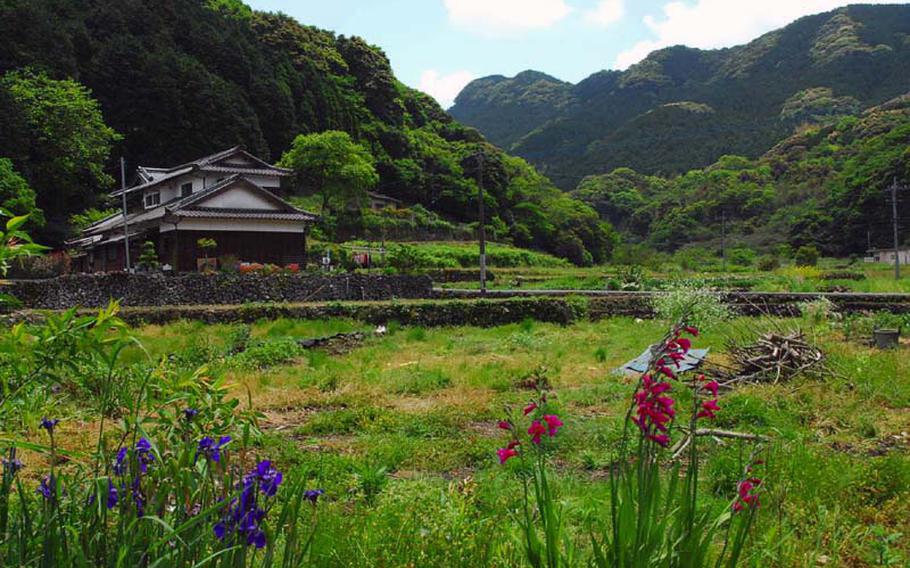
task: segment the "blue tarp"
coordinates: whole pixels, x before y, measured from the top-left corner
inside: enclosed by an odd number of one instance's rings
[[[684,359],[679,362],[679,367],[671,366],[675,373],[679,373],[691,370],[700,365],[708,354],[709,349],[691,349],[686,355]],[[616,371],[620,373],[633,374],[644,373],[649,366],[652,358],[651,351],[651,346],[641,354],[641,355],[625,364]]]

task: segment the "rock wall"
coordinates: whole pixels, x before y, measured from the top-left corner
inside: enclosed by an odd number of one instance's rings
[[[343,300],[366,301],[424,298],[432,296],[432,280],[425,276],[343,274],[338,275],[280,274],[268,275],[224,273],[208,274],[191,273],[175,275],[110,273],[106,274],[81,274],[45,280],[12,281],[1,287],[0,291],[13,295],[29,309],[65,309],[76,306],[89,308],[105,306],[111,299],[119,300],[122,306],[236,305],[261,302],[295,303]]]

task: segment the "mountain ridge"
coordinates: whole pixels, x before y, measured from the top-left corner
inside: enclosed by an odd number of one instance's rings
[[[832,98],[854,98],[860,107],[873,106],[907,90],[910,67],[910,5],[853,5],[828,12],[807,16],[742,45],[715,50],[673,46],[658,50],[625,71],[602,70],[574,84],[552,78],[530,90],[514,78],[498,79],[493,86],[482,77],[462,90],[449,112],[462,123],[478,128],[490,141],[532,162],[564,189],[572,188],[583,176],[627,166],[642,172],[672,175],[712,163],[723,154],[739,154],[756,158],[793,130],[805,116],[798,113],[794,120],[780,116],[784,103],[809,89],[830,89]],[[711,116],[691,116],[682,108],[670,109],[670,125],[648,124],[647,113],[668,104],[688,102],[707,105],[716,111]],[[548,113],[540,108],[548,104],[552,107]]]

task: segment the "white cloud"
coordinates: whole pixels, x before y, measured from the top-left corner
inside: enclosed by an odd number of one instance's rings
[[[458,26],[484,35],[495,36],[506,36],[530,30],[550,27],[564,19],[572,10],[564,0],[443,0],[451,22]]]
[[[419,85],[420,90],[432,96],[446,109],[450,108],[454,102],[454,99],[467,84],[477,77],[469,71],[457,71],[447,74],[442,74],[434,69],[424,71],[421,75]]]
[[[585,12],[584,16],[586,21],[592,24],[603,27],[607,27],[621,20],[625,13],[625,5],[624,0],[600,0],[595,8]]]
[[[641,41],[617,56],[616,65],[619,69],[624,69],[642,59],[653,50],[680,44],[703,49],[726,47],[746,43],[764,33],[783,26],[802,16],[826,11],[852,3],[848,0],[698,0],[692,4],[677,0],[664,5],[662,17],[646,16],[643,23],[657,36],[653,39]],[[895,0],[863,0],[867,3],[889,3]]]

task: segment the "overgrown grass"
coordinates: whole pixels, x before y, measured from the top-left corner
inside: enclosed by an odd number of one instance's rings
[[[141,328],[137,334],[152,354],[200,352],[197,358],[222,370],[245,401],[248,393],[262,417],[262,449],[283,469],[327,491],[311,553],[314,566],[516,566],[522,563],[521,543],[516,538],[513,511],[519,499],[512,472],[498,465],[495,451],[503,442],[496,424],[505,406],[520,407],[529,400],[531,370],[546,378],[557,396],[553,402],[566,423],[556,453],[558,497],[568,510],[569,529],[582,550],[586,546],[588,521],[603,520],[610,502],[607,476],[621,433],[623,418],[634,384],[609,371],[637,355],[666,328],[662,322],[618,318],[563,327],[531,321],[488,329],[390,327],[390,333],[368,339],[361,347],[343,355],[308,352],[270,362],[268,373],[238,362],[227,352],[246,336],[250,344],[284,345],[302,338],[364,327],[349,321],[301,322],[290,320],[257,323],[248,328],[181,323]],[[698,342],[722,360],[725,336],[777,326],[803,325],[827,353],[834,373],[820,377],[803,376],[790,383],[744,387],[721,397],[718,427],[766,434],[774,438],[765,474],[767,490],[743,566],[903,566],[910,558],[910,546],[903,535],[910,535],[910,459],[907,436],[910,412],[910,376],[905,347],[893,352],[875,351],[826,322],[738,319],[708,331]],[[740,474],[746,446],[706,440],[707,457],[702,474],[704,506],[726,508]],[[63,422],[60,427],[75,445],[92,423]]]

